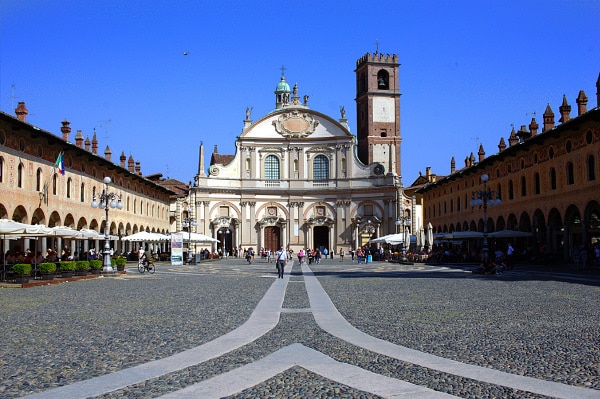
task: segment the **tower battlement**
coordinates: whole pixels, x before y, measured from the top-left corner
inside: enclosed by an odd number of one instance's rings
[[[364,55],[359,59],[358,59],[356,63],[357,67],[366,62],[392,63],[397,64],[398,62],[398,54],[384,54],[377,52],[374,53],[368,53]]]

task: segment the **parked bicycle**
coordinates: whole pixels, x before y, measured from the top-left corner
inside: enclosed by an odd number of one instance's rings
[[[152,275],[155,271],[155,267],[153,263],[149,261],[146,255],[145,254],[139,259],[138,264],[138,271],[141,273],[145,273],[143,272],[148,271]]]

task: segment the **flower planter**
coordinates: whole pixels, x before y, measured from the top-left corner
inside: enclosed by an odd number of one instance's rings
[[[93,268],[91,269],[90,270],[91,274],[97,275],[95,274],[101,274],[102,269],[99,269]]]
[[[21,284],[28,283],[29,281],[29,276],[20,275],[16,275],[15,277],[15,281],[17,284]]]
[[[61,278],[72,278],[73,276],[73,272],[71,271],[61,271]]]
[[[53,280],[54,278],[54,273],[41,273],[41,279],[44,280]]]

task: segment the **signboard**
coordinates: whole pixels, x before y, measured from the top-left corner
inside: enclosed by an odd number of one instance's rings
[[[171,233],[171,265],[183,265],[183,233]]]

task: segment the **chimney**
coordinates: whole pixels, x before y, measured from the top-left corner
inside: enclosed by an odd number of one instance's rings
[[[426,176],[429,181],[429,177],[431,176],[431,167],[426,167]]]
[[[135,164],[135,172],[136,174],[141,176],[141,168],[140,161],[136,161]]]
[[[518,138],[514,129],[514,127],[513,127],[510,134],[508,141],[509,143],[509,147],[511,147],[519,143],[519,138]]]
[[[216,145],[214,145],[214,149],[213,154],[218,154],[218,146]]]
[[[85,142],[85,148],[89,153],[91,144],[89,137],[86,137]]]
[[[112,153],[108,145],[107,146],[104,152],[105,158],[106,160],[111,161]]]
[[[501,152],[505,150],[506,148],[506,144],[503,137],[502,137],[498,145],[499,152]]]
[[[562,104],[559,108],[559,111],[561,115],[561,117],[558,122],[564,123],[571,119],[570,118],[571,107],[567,102],[566,95],[563,95],[563,99]]]
[[[26,122],[26,118],[28,113],[28,111],[26,107],[25,102],[18,102],[18,106],[15,110],[16,116],[17,114],[17,119],[23,122]]]
[[[478,155],[478,162],[482,162],[485,158],[485,152],[481,143],[479,148]]]
[[[542,132],[542,133],[552,129],[553,127],[554,129],[554,114],[549,104],[548,104],[545,111],[543,115],[544,122],[544,126]]]
[[[125,168],[126,164],[126,157],[123,151],[122,150],[122,154],[120,156],[120,166],[123,168]]]
[[[134,172],[134,160],[131,154],[128,160],[128,169],[130,172]]]
[[[64,141],[69,142],[69,138],[71,130],[69,121],[65,119],[65,120],[61,122],[62,126],[61,128],[62,136],[62,137]]]
[[[454,173],[456,169],[456,162],[454,156],[451,159],[451,173]]]
[[[529,125],[529,129],[531,133],[531,136],[533,136],[537,135],[539,126],[536,121],[535,118],[536,117],[533,117],[530,124]]]
[[[96,132],[94,130],[94,134],[92,140],[92,152],[93,154],[97,154],[98,152],[98,141],[96,136]]]
[[[75,138],[76,146],[80,148],[84,147],[83,146],[83,142],[84,140],[83,135],[81,130],[77,130],[77,132]]]
[[[583,90],[580,90],[579,94],[576,100],[576,101],[578,105],[578,116],[583,114],[587,112],[587,105],[588,99]]]

